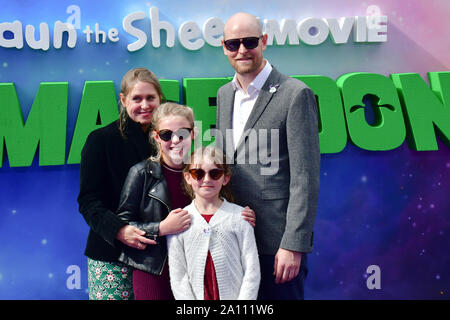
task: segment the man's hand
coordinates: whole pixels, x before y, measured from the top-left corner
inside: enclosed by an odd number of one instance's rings
[[[290,281],[298,275],[300,267],[301,262],[302,254],[301,252],[292,251],[280,248],[275,257],[274,268],[275,284],[281,284]]]
[[[243,215],[244,220],[248,221],[252,226],[254,228],[256,224],[256,216],[255,212],[249,207],[247,206],[243,209],[242,213],[242,217]]]

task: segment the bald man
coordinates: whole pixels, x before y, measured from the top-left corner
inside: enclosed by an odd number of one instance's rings
[[[313,240],[313,228],[317,205],[319,186],[320,157],[318,133],[318,117],[315,97],[312,91],[302,82],[281,74],[262,57],[267,45],[267,34],[262,34],[260,23],[254,16],[247,13],[237,13],[226,22],[224,30],[223,50],[235,72],[234,80],[219,89],[217,97],[217,126],[224,140],[216,137],[216,143],[224,147],[232,167],[232,187],[238,204],[251,207],[255,212],[257,217],[255,231],[261,266],[261,281],[258,299],[304,299],[304,283],[307,272],[307,253],[312,252]],[[256,164],[248,158],[255,155],[259,157]],[[227,130],[232,141],[225,141]],[[267,155],[272,158],[262,158],[261,155]]]

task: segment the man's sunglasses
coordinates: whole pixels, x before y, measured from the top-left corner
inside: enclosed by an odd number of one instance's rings
[[[216,180],[220,179],[224,173],[224,169],[220,168],[214,168],[207,172],[205,170],[201,169],[189,169],[189,173],[190,173],[193,179],[197,180],[197,181],[202,179],[205,177],[206,173],[208,173],[211,179]]]
[[[262,37],[262,36],[258,37],[248,37],[235,39],[231,39],[224,41],[225,46],[228,50],[233,52],[238,51],[239,48],[241,43],[243,44],[245,48],[249,50],[252,49],[256,48],[259,44],[259,39],[263,38]]]
[[[190,134],[193,129],[191,128],[181,128],[175,131],[175,132],[169,129],[164,129],[157,131],[158,136],[164,141],[168,141],[172,140],[174,134],[175,135],[176,135],[180,141],[187,138]]]

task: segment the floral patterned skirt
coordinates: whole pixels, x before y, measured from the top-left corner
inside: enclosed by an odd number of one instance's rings
[[[88,273],[89,295],[89,300],[130,300],[134,299],[132,283],[132,268],[129,267],[121,263],[114,263],[106,262],[90,259],[88,257]]]

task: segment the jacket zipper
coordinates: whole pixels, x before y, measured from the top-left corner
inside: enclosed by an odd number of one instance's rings
[[[168,213],[170,213],[170,209],[168,205],[161,199],[149,193],[148,192],[148,196],[159,201],[165,205],[168,211]],[[158,271],[158,275],[162,275],[162,274],[164,267],[165,264],[167,259],[167,254],[166,254],[161,268],[159,272]]]
[[[168,210],[168,214],[170,211],[170,209],[168,205],[161,199],[149,193],[148,192],[148,196],[157,200],[163,203],[166,207]]]

